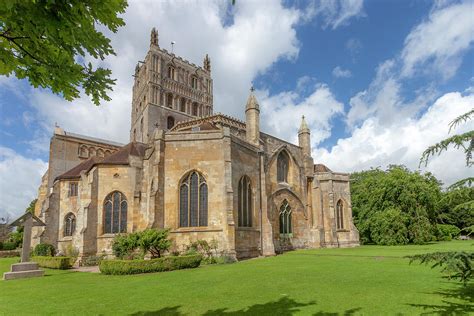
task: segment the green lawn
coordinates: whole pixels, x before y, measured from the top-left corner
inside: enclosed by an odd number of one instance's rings
[[[93,314],[122,315],[126,314],[141,315],[207,315],[238,314],[259,315],[268,314],[275,315],[415,315],[432,312],[449,315],[474,313],[474,285],[462,288],[457,282],[445,280],[438,271],[419,264],[409,265],[405,255],[437,251],[462,250],[474,250],[473,241],[455,241],[419,246],[400,246],[394,247],[366,246],[350,249],[327,249],[295,251],[274,257],[249,260],[233,264],[206,266],[197,269],[133,276],[107,276],[99,274],[79,272],[46,270],[46,277],[40,278],[0,282],[0,314],[12,315],[27,314]],[[0,273],[9,270],[9,265],[17,259],[0,259]]]

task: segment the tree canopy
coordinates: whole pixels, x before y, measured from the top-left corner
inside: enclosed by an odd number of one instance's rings
[[[423,164],[427,165],[431,157],[435,155],[440,155],[444,151],[448,150],[448,148],[452,146],[457,149],[462,149],[465,156],[467,167],[472,167],[474,163],[473,159],[474,143],[474,129],[460,134],[456,134],[441,141],[429,147],[424,151],[420,160],[420,165]],[[474,117],[474,108],[454,119],[449,125],[449,133],[458,126],[470,120]],[[468,177],[463,179],[462,179],[451,185],[452,188],[461,187],[465,185],[471,186],[474,182],[474,177]]]
[[[437,203],[441,196],[441,183],[430,173],[422,174],[418,172],[412,172],[403,166],[391,165],[387,170],[373,169],[352,174],[351,191],[354,222],[359,230],[361,241],[365,243],[373,243],[390,245],[395,244],[405,244],[410,242],[419,243],[430,241],[434,236],[434,228],[437,212]]]
[[[95,104],[99,105],[101,100],[110,100],[107,91],[112,89],[115,79],[110,78],[111,70],[100,67],[94,67],[91,62],[86,63],[85,59],[90,57],[102,60],[108,55],[115,54],[109,40],[102,32],[97,29],[99,25],[113,32],[126,23],[117,15],[124,12],[127,6],[126,0],[109,0],[105,1],[87,0],[11,0],[3,2],[0,8],[0,75],[9,76],[13,74],[20,79],[28,79],[31,85],[37,87],[50,88],[53,93],[61,95],[69,101],[79,97],[81,87]]]

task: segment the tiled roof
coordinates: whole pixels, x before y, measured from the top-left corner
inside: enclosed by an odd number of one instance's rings
[[[80,177],[80,173],[85,170],[86,171],[90,170],[90,168],[102,159],[98,157],[94,156],[80,163],[80,164],[64,173],[58,176],[55,180],[57,180],[76,179]]]
[[[133,156],[144,157],[145,151],[147,145],[143,143],[131,142],[118,150],[118,151],[104,158],[99,164],[121,164],[125,165],[129,163],[128,157],[131,155]]]
[[[116,152],[103,158],[100,158],[95,156],[88,159],[82,162],[78,165],[57,177],[55,180],[60,180],[75,179],[79,178],[82,171],[86,171],[87,172],[92,169],[96,165],[102,164],[117,165],[128,165],[129,161],[128,159],[130,155],[133,156],[143,157],[144,156],[147,145],[143,143],[131,142],[121,148]]]

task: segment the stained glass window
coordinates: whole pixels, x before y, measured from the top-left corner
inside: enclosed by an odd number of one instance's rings
[[[75,230],[75,226],[76,222],[75,216],[73,213],[69,213],[65,216],[64,223],[64,236],[72,236]]]
[[[207,226],[208,218],[208,189],[205,178],[197,172],[193,171],[186,176],[181,182],[180,187],[180,200],[179,213],[180,219],[179,223],[180,227],[186,227]]]
[[[239,180],[238,193],[238,221],[239,227],[252,227],[252,196],[251,185],[250,180],[248,176],[244,176]]]
[[[280,208],[279,217],[280,229],[280,233],[281,235],[285,235],[292,234],[292,211],[290,206],[287,200],[285,199],[282,204]]]
[[[126,198],[121,192],[116,191],[109,194],[106,198],[104,204],[104,233],[123,233],[127,231],[127,218],[128,206]]]

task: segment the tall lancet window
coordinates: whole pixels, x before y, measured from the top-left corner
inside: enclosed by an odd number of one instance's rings
[[[338,230],[340,230],[344,229],[344,205],[342,200],[338,200],[337,204],[336,205],[336,226]]]
[[[289,156],[288,155],[285,151],[281,151],[278,156],[277,161],[277,181],[279,182],[283,182],[287,183],[288,181],[289,160]]]
[[[179,201],[180,199],[179,212],[179,227],[188,227],[207,226],[208,220],[208,187],[205,179],[201,174],[196,171],[192,171],[180,182]]]
[[[244,176],[239,180],[238,193],[238,223],[239,227],[252,227],[252,191],[251,184],[250,180],[248,176]]]
[[[69,213],[65,216],[64,221],[64,236],[72,236],[75,230],[76,222],[76,218],[74,214],[73,213]]]
[[[279,213],[280,235],[288,235],[292,234],[293,230],[292,229],[292,210],[287,200],[285,199],[281,205],[280,208]]]
[[[126,197],[120,192],[116,191],[109,194],[106,198],[104,202],[104,233],[123,233],[127,232],[127,212],[128,206]]]

